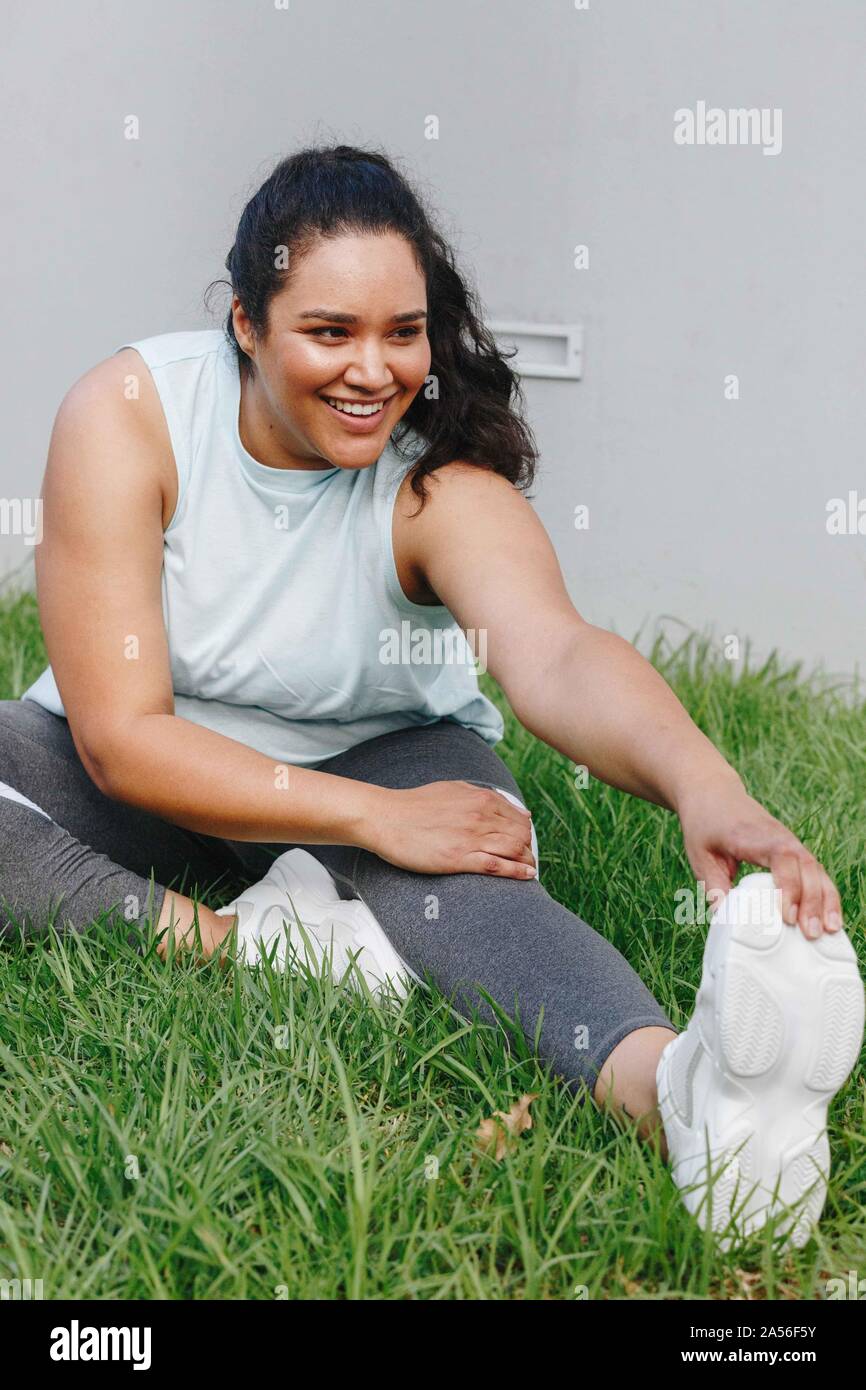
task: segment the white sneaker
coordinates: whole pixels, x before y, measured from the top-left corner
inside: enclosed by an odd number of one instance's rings
[[[235,901],[217,910],[218,915],[238,915],[238,957],[252,966],[277,943],[272,962],[284,971],[287,960],[294,961],[294,953],[317,974],[322,975],[325,960],[330,961],[334,980],[340,981],[349,970],[353,956],[357,956],[357,966],[375,997],[389,978],[397,998],[405,998],[409,979],[419,979],[397,954],[375,917],[360,899],[340,900],[334,879],[318,859],[297,847],[276,858],[264,878],[241,894]],[[350,979],[353,988],[359,987],[354,971]],[[301,925],[309,938],[305,943]]]
[[[673,1176],[687,1206],[704,1229],[709,1224],[723,1250],[759,1229],[772,1217],[786,1245],[805,1246],[825,1204],[830,1165],[826,1120],[829,1102],[845,1082],[860,1052],[864,1025],[864,990],[853,948],[844,930],[807,941],[798,925],[790,926],[781,918],[781,896],[770,873],[758,872],[746,876],[724,899],[710,922],[694,1013],[685,1031],[663,1049],[655,1076]]]
[[[240,894],[233,902],[217,910],[217,915],[237,915],[237,955],[251,966],[276,944],[272,962],[282,970],[295,953],[321,976],[325,957],[332,960],[333,979],[340,981],[350,968],[352,955],[374,996],[380,994],[387,979],[397,999],[405,998],[410,978],[423,986],[424,982],[400,957],[372,912],[361,899],[342,900],[332,875],[313,855],[297,847],[276,858],[263,879]],[[531,821],[531,848],[538,864],[538,846],[535,828]],[[511,792],[495,788],[515,805],[524,806]],[[353,972],[351,984],[357,989],[357,978]],[[309,938],[304,940],[297,918]]]

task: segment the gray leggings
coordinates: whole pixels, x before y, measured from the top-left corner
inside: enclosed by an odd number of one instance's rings
[[[541,1007],[538,1055],[577,1092],[583,1079],[591,1088],[605,1059],[626,1034],[642,1026],[674,1026],[624,957],[579,917],[551,897],[538,880],[518,880],[470,873],[427,875],[403,870],[357,847],[305,845],[334,875],[342,898],[359,896],[372,911],[397,951],[419,976],[431,978],[463,1015],[474,1008],[487,1023],[496,1017],[476,988],[480,986],[518,1023],[532,1048]],[[130,923],[129,940],[144,945],[149,917],[156,924],[167,887],[191,897],[240,889],[265,875],[273,859],[291,845],[226,840],[197,833],[102,794],[81,763],[66,721],[30,700],[0,700],[0,779],[47,814],[2,795],[0,808],[0,938],[45,931],[50,913],[56,930],[84,931],[101,914],[117,909]],[[375,737],[318,764],[318,769],[396,790],[446,779],[506,789],[522,800],[520,789],[500,756],[478,734],[449,720]]]

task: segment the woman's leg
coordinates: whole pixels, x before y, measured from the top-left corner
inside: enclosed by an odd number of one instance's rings
[[[233,919],[218,916],[198,900],[198,888],[211,889],[223,875],[246,878],[264,875],[273,857],[259,846],[200,835],[105,796],[91,780],[78,755],[67,721],[29,700],[0,702],[0,937],[15,934],[17,922],[25,932],[43,931],[56,908],[56,927],[83,931],[100,913],[117,906],[130,924],[129,940],[140,947],[149,916],[161,931],[173,922],[175,939],[192,941],[195,915],[198,919],[206,954],[216,946],[233,926]],[[168,937],[159,949],[164,956]]]
[[[597,1101],[636,1118],[643,1115],[642,1133],[658,1133],[655,1073],[660,1053],[676,1034],[670,1020],[624,957],[583,920],[552,898],[537,880],[518,880],[475,874],[423,875],[398,868],[367,851],[344,846],[307,846],[336,877],[342,897],[358,896],[366,903],[405,962],[420,976],[428,969],[438,985],[458,1006],[472,1005],[493,1022],[495,1017],[478,992],[479,985],[513,1017],[517,1007],[522,1028],[531,1041],[543,1007],[539,1053],[575,1090],[583,1080]],[[523,800],[519,787],[499,755],[479,735],[449,720],[374,738],[318,765],[318,769],[392,788],[406,788],[440,780],[461,780],[506,790]]]

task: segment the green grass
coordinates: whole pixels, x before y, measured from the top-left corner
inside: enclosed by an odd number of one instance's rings
[[[819,1234],[804,1251],[778,1256],[763,1237],[740,1255],[722,1255],[683,1209],[664,1164],[633,1135],[575,1095],[534,1059],[517,1030],[461,1019],[442,996],[417,990],[393,1013],[332,982],[138,956],[126,945],[119,920],[109,917],[86,936],[0,943],[0,1278],[42,1278],[45,1298],[299,1298],[572,1299],[583,1285],[591,1298],[822,1298],[825,1279],[864,1269],[866,1165],[863,1059],[830,1110],[833,1181]],[[706,640],[691,633],[677,651],[658,643],[651,656],[692,715],[740,772],[749,790],[806,841],[841,888],[847,928],[862,957],[866,890],[866,707],[771,661],[760,668],[718,660]],[[569,762],[515,725],[501,694],[485,676],[485,687],[509,717],[503,752],[536,817],[544,885],[622,950],[680,1026],[688,1018],[699,977],[704,929],[674,924],[674,891],[694,885],[674,815],[594,781],[576,791]],[[35,601],[23,594],[0,607],[0,698],[16,698],[46,662]],[[474,1130],[495,1110],[506,1110],[525,1092],[537,1092],[532,1125],[502,1163],[472,1156]]]

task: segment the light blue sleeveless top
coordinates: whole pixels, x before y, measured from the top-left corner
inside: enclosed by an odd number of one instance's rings
[[[178,476],[178,504],[164,535],[162,597],[177,715],[246,744],[279,762],[311,766],[366,740],[394,730],[449,719],[473,729],[492,746],[504,736],[500,711],[480,692],[470,645],[445,605],[423,606],[408,600],[399,583],[392,546],[392,515],[397,489],[423,443],[413,431],[408,461],[400,462],[390,441],[375,464],[365,469],[286,470],[261,464],[246,451],[239,438],[240,381],[236,356],[220,329],[164,334],[131,343],[151,370],[168,424]],[[22,696],[66,717],[50,665]]]

